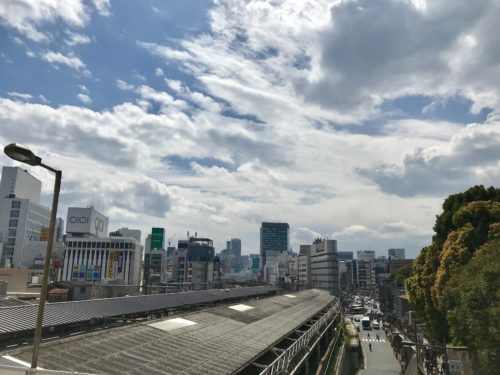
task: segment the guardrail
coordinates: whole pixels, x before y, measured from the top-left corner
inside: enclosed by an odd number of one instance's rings
[[[328,323],[330,320],[334,320],[339,314],[339,306],[337,302],[331,309],[316,322],[298,339],[288,348],[270,364],[267,368],[262,371],[259,375],[273,375],[278,374],[286,370],[290,363],[297,353],[307,346],[311,339],[320,331],[324,324]],[[334,314],[335,318],[331,319]]]

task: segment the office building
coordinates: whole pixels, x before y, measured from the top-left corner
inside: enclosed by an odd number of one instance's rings
[[[390,248],[392,249],[388,249],[388,257],[389,259],[393,259],[404,260],[405,258],[405,249],[403,248]]]
[[[230,254],[234,255],[235,259],[235,265],[240,265],[241,263],[241,239],[236,238],[232,238],[229,242],[228,241],[229,245]]]
[[[41,189],[41,182],[30,174],[27,171],[17,167],[4,167],[2,169],[2,176],[0,182],[0,197],[3,198],[11,196],[30,200],[36,203],[40,203]]]
[[[339,270],[337,256],[337,240],[327,240],[318,238],[312,243],[310,251],[310,280],[312,286],[322,289],[327,289],[334,295],[338,296],[340,291],[339,284]]]
[[[16,167],[2,167],[2,177],[0,181],[0,233],[2,233],[3,245],[1,251],[0,265],[7,268],[14,267],[22,267],[33,262],[29,255],[25,256],[24,251],[25,246],[28,241],[40,241],[41,232],[43,228],[48,228],[50,223],[50,209],[40,204],[41,182],[31,175],[26,171]]]
[[[358,250],[357,253],[357,260],[360,261],[360,260],[365,261],[372,261],[376,259],[376,256],[375,251],[371,250]]]
[[[357,260],[356,264],[357,268],[357,275],[356,273],[357,285],[358,291],[363,295],[370,296],[374,294],[375,282],[375,251],[369,250],[361,250],[357,252]]]
[[[93,207],[84,208],[68,207],[67,226],[66,249],[64,255],[62,281],[90,281],[102,284],[140,285],[141,263],[143,247],[134,237],[115,236],[107,237],[108,229],[108,218],[99,212]]]
[[[270,252],[277,253],[289,251],[290,235],[290,228],[288,223],[262,222],[260,229],[260,253],[262,260],[261,268],[262,270],[266,263],[266,258]]]
[[[310,271],[309,267],[310,263],[310,257],[311,245],[300,245],[300,248],[298,258],[298,283],[305,286],[310,286]]]
[[[191,286],[191,290],[212,289],[214,282],[214,264],[215,250],[213,246],[213,240],[206,238],[189,237],[187,252],[186,269],[187,273],[186,280]]]

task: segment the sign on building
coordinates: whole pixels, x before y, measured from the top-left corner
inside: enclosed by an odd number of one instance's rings
[[[164,228],[152,228],[151,241],[151,249],[163,249],[164,247],[164,236],[165,232]]]
[[[105,237],[108,232],[108,218],[96,210],[92,207],[87,208],[73,207],[69,207],[68,210],[66,230],[67,233],[86,234],[91,234],[100,237]]]

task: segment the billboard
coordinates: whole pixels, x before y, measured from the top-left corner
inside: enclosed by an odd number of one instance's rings
[[[164,228],[152,228],[151,241],[151,249],[163,249],[164,247],[164,236],[165,232]]]
[[[49,228],[44,226],[43,225],[40,229],[40,241],[47,241],[49,236]]]
[[[125,271],[124,266],[124,259],[125,253],[122,251],[110,251],[108,261],[108,268],[106,271],[106,278],[114,280],[123,280]]]
[[[98,237],[103,237],[107,236],[108,230],[108,218],[96,210],[92,207],[87,208],[73,207],[69,207],[68,209],[66,231],[67,233],[90,234],[94,235]]]

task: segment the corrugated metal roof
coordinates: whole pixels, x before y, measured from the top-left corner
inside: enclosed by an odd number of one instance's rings
[[[236,298],[249,297],[259,295],[263,295],[276,290],[274,286],[259,286],[255,287],[238,288],[222,290],[217,289],[169,294],[125,297],[68,302],[48,303],[45,308],[43,326],[47,327],[87,321],[93,318],[103,318],[180,307],[184,305],[190,305],[208,303]],[[35,329],[38,305],[26,305],[0,308],[0,334]]]
[[[196,374],[213,375],[230,374],[236,371],[335,300],[327,291],[307,290],[296,294],[294,299],[278,296],[244,302],[255,308],[242,312],[231,309],[227,306],[187,314],[182,317],[197,324],[167,331],[151,327],[151,322],[134,324],[42,343],[39,354],[39,366],[55,370],[70,370],[108,375],[170,374],[181,375]],[[25,347],[9,351],[12,356],[27,361],[31,358],[31,348]]]

